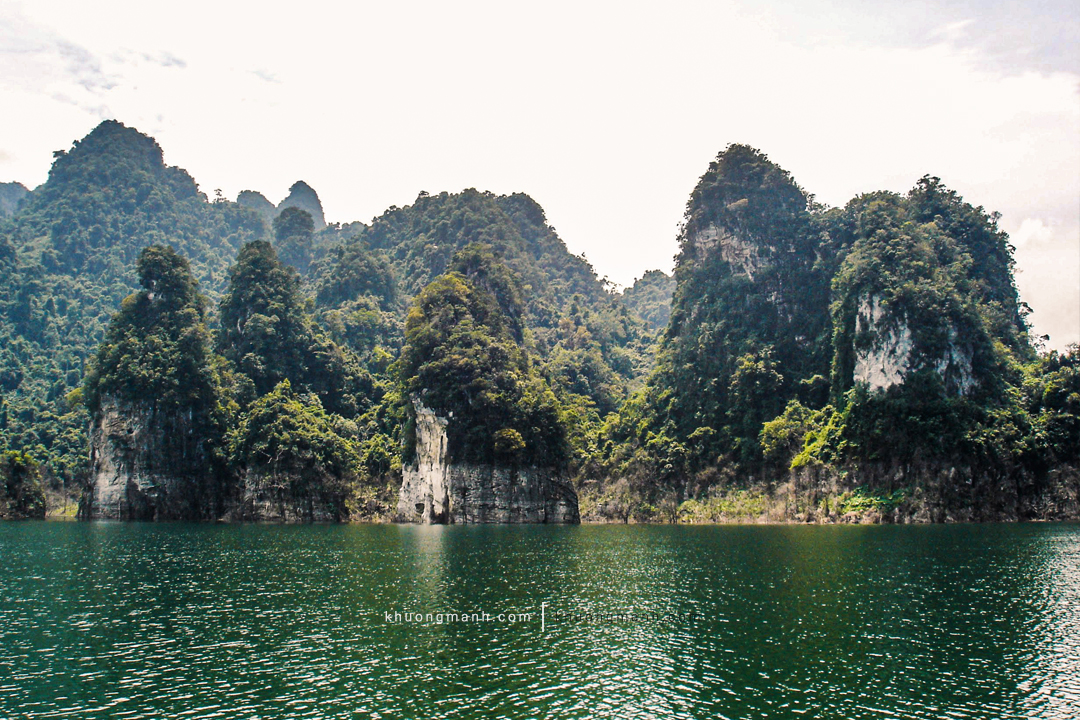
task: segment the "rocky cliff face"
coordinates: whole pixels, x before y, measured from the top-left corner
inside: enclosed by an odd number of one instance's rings
[[[231,505],[223,517],[229,521],[301,523],[310,522],[340,522],[348,516],[342,504],[313,491],[301,498],[290,497],[279,488],[262,478],[255,478],[248,474],[243,478],[242,487],[237,502]]]
[[[753,280],[755,274],[763,264],[758,251],[758,245],[749,239],[711,223],[691,237],[690,242],[699,257],[704,257],[718,249],[719,254],[723,261],[729,264],[733,274],[741,274]]]
[[[968,394],[976,385],[972,367],[972,353],[970,348],[961,347],[955,327],[950,326],[947,331],[948,341],[943,352],[931,357],[919,357],[909,322],[904,316],[893,317],[885,310],[878,295],[867,295],[862,298],[856,318],[855,335],[856,339],[854,381],[867,383],[871,390],[881,390],[902,384],[909,371],[923,367],[932,368],[944,381],[946,387],[956,394]]]
[[[414,400],[416,416],[416,463],[404,470],[398,505],[398,515],[401,520],[428,524],[437,523],[574,523],[579,521],[577,496],[570,483],[553,469],[533,467],[502,467],[486,464],[451,463],[448,452],[447,428],[451,420],[437,416],[435,412]]]
[[[199,490],[206,481],[206,458],[201,443],[192,438],[187,426],[190,417],[170,417],[156,411],[152,404],[133,405],[106,398],[92,421],[90,432],[90,493],[83,505],[82,514],[92,518],[129,519],[158,519],[191,517],[198,514]]]
[[[448,522],[449,499],[448,474],[450,466],[448,452],[448,440],[446,430],[449,420],[438,417],[434,411],[414,401],[416,417],[416,464],[403,471],[403,482],[399,498],[398,511],[401,516],[427,524]]]

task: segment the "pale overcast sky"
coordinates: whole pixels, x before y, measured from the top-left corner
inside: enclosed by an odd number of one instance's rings
[[[760,147],[821,201],[840,206],[859,192],[885,189],[906,192],[925,172],[939,176],[968,200],[999,212],[1015,244],[1021,295],[1034,309],[1034,326],[1058,348],[1080,340],[1080,17],[1074,2],[1014,3],[935,0],[867,3],[818,0],[755,2],[545,2],[275,3],[187,2],[167,10],[162,2],[0,1],[0,181],[44,182],[53,150],[65,148],[105,118],[115,118],[157,138],[169,164],[185,167],[208,194],[255,188],[277,203],[298,178],[317,189],[329,221],[369,220],[390,206],[410,204],[418,193],[474,187],[500,193],[527,192],[539,202],[572,252],[585,253],[601,275],[626,285],[649,268],[672,269],[676,232],[690,191],[713,157],[732,141]]]

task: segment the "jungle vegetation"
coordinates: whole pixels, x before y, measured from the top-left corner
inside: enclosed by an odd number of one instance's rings
[[[619,294],[602,281],[584,257],[570,254],[536,202],[525,194],[421,193],[408,207],[393,207],[368,223],[326,224],[316,191],[299,181],[277,206],[255,191],[209,199],[184,170],[167,165],[155,140],[111,120],[56,155],[48,181],[31,191],[9,182],[0,188],[0,435],[5,516],[38,516],[47,492],[78,495],[88,484],[88,426],[105,403],[153,403],[160,412],[189,415],[201,443],[191,488],[193,515],[212,516],[246,483],[289,502],[328,498],[342,518],[389,508],[403,465],[413,461],[415,402],[450,416],[451,456],[462,461],[554,466],[571,476],[596,516],[647,519],[709,518],[708,503],[753,505],[784,483],[831,483],[836,492],[807,493],[806,508],[840,497],[898,498],[952,468],[956,481],[936,481],[932,489],[953,504],[991,504],[1038,493],[1052,473],[1080,462],[1080,359],[1077,352],[1040,352],[1013,283],[1012,249],[994,214],[969,203],[930,175],[905,194],[869,192],[836,209],[823,206],[758,149],[732,144],[711,163],[688,201],[674,276],[652,270]],[[865,379],[867,362],[898,338],[907,344],[898,382],[875,389]]]

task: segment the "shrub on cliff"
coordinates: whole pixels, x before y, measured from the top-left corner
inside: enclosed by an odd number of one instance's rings
[[[18,452],[8,451],[0,455],[0,518],[9,519],[44,518],[46,514],[46,499],[40,470],[37,463],[30,456]]]
[[[347,513],[347,501],[355,488],[361,460],[353,441],[340,435],[335,426],[335,418],[325,412],[316,396],[296,394],[287,379],[280,383],[269,393],[255,401],[231,434],[229,440],[229,458],[233,467],[242,470],[248,498],[264,498],[285,515],[287,510],[311,520],[322,510],[339,519]]]

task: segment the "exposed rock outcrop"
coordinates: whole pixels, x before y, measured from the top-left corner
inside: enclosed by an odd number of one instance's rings
[[[428,524],[435,523],[575,523],[579,521],[577,495],[569,481],[555,469],[530,466],[503,467],[487,464],[452,463],[449,458],[447,428],[452,419],[437,416],[435,412],[414,399],[416,418],[416,463],[404,470],[398,505],[398,515],[401,520]]]
[[[238,502],[230,506],[225,518],[231,521],[276,522],[290,523],[317,522],[340,522],[348,516],[342,503],[336,498],[328,498],[317,492],[312,492],[301,498],[290,497],[281,487],[275,485],[272,478],[257,478],[248,473],[244,476]]]
[[[971,349],[961,347],[955,327],[949,326],[947,348],[938,356],[919,359],[915,356],[916,347],[909,323],[905,317],[890,317],[877,295],[869,295],[862,297],[856,319],[856,342],[854,382],[866,382],[871,390],[883,390],[903,383],[909,371],[923,367],[932,368],[940,375],[948,388],[958,394],[968,394],[977,384],[973,374]]]
[[[424,523],[448,523],[450,502],[447,478],[450,466],[448,452],[448,439],[446,431],[449,421],[436,415],[434,411],[414,401],[416,420],[416,463],[403,471],[403,482],[399,497],[398,512],[402,517],[417,520]]]
[[[870,340],[865,346],[856,348],[856,362],[854,372],[854,382],[866,382],[871,390],[880,390],[901,384],[910,367],[913,339],[907,322],[901,319],[887,327],[883,325],[884,314],[878,297],[864,297],[856,319],[856,336],[869,336]]]
[[[152,403],[133,405],[105,397],[93,419],[90,430],[90,494],[82,509],[82,514],[91,518],[136,519],[188,518],[199,515],[200,490],[208,480],[207,461],[202,442],[194,437],[188,427],[190,417],[172,417],[156,411]]]
[[[715,224],[711,223],[692,237],[691,242],[700,258],[718,249],[722,259],[731,266],[733,274],[743,274],[752,280],[756,271],[761,267],[762,261],[759,256],[758,245],[750,239],[742,237],[725,229],[718,228]]]

